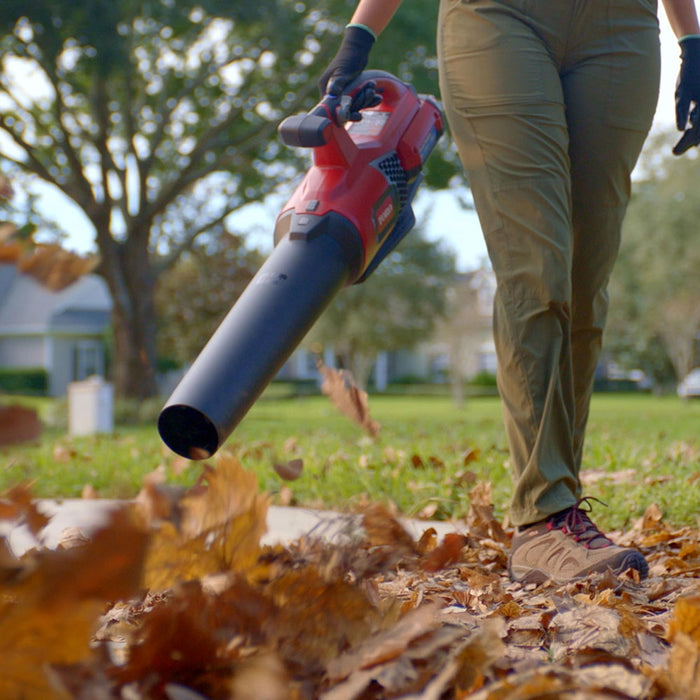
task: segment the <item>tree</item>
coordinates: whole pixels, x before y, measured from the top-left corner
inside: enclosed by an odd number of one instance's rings
[[[677,378],[683,377],[693,366],[695,344],[700,328],[700,252],[697,245],[700,217],[700,196],[695,186],[700,170],[700,160],[692,155],[676,158],[668,154],[672,135],[663,135],[650,142],[641,163],[643,177],[636,185],[625,222],[620,256],[611,285],[611,310],[605,347],[624,352],[642,363],[662,380],[658,371],[663,365],[658,356],[658,346],[661,342]]]
[[[211,238],[196,244],[161,278],[156,295],[156,307],[158,311],[158,343],[159,357],[181,365],[193,360],[203,347],[252,278],[262,262],[261,254],[246,248],[241,238],[230,234]]]
[[[475,375],[478,369],[479,352],[484,343],[492,340],[493,299],[495,291],[495,278],[490,268],[483,265],[478,269],[458,276],[447,292],[447,307],[444,319],[439,322],[436,332],[436,338],[446,346],[449,362],[449,374],[453,398],[457,406],[462,406],[465,397],[464,384],[469,375]]]
[[[156,391],[153,368],[156,353],[154,296],[157,280],[205,232],[221,233],[228,215],[249,202],[262,200],[298,168],[297,155],[279,145],[274,129],[282,116],[308,108],[317,98],[315,79],[336,49],[340,32],[354,4],[345,0],[327,0],[310,4],[289,0],[261,0],[251,3],[234,0],[93,0],[81,4],[66,0],[8,0],[0,6],[2,73],[0,81],[0,162],[28,173],[62,192],[80,207],[95,230],[96,243],[102,260],[99,270],[107,282],[114,300],[115,386],[120,395],[145,396]],[[425,3],[409,2],[383,42],[383,68],[414,78],[423,91],[429,75],[434,76],[429,89],[435,92],[432,24],[427,22]],[[434,179],[444,184],[455,171],[454,161],[434,156]],[[415,38],[409,51],[391,36],[402,30]],[[24,89],[31,74],[31,90]]]
[[[431,335],[438,319],[444,313],[446,289],[455,276],[455,263],[453,255],[444,251],[438,244],[426,240],[420,229],[416,229],[389,255],[365,282],[342,290],[321,317],[308,336],[307,342],[331,346],[343,366],[352,371],[360,387],[365,387],[378,352],[411,348]]]

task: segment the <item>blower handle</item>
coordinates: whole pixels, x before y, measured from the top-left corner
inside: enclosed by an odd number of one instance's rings
[[[343,127],[348,121],[361,121],[361,110],[375,106],[381,101],[380,90],[374,80],[363,82],[361,78],[348,86],[348,91],[339,96],[327,94],[309,113],[286,117],[277,128],[281,139],[289,147],[315,148],[323,146],[332,140],[334,127]]]

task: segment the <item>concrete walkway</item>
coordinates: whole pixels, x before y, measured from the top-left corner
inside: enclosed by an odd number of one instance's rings
[[[330,541],[357,533],[361,525],[359,516],[343,514],[337,512],[291,507],[269,506],[267,520],[267,532],[262,540],[262,544],[290,543],[305,535],[313,535]],[[123,501],[100,499],[68,499],[59,501],[40,499],[37,504],[42,513],[51,518],[50,522],[39,535],[41,544],[50,548],[55,548],[67,528],[77,528],[87,535],[106,521],[111,510],[122,505]],[[5,536],[16,557],[37,544],[25,525],[14,525],[0,521],[0,536]],[[415,539],[419,538],[425,530],[432,527],[436,530],[439,538],[450,532],[460,532],[465,529],[460,523],[402,519],[402,524]]]

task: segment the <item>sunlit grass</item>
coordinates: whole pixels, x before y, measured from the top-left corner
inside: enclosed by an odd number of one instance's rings
[[[273,495],[273,502],[347,509],[366,501],[392,502],[405,515],[462,518],[469,507],[468,493],[477,481],[490,481],[497,515],[506,516],[511,487],[505,438],[498,398],[473,398],[457,409],[447,397],[370,397],[370,413],[383,427],[375,440],[339,413],[325,397],[315,396],[289,400],[265,400],[258,402],[230,438],[225,448],[237,454],[245,467],[257,473],[261,488]],[[669,523],[696,525],[700,511],[700,402],[684,402],[674,397],[596,395],[593,401],[584,464],[591,477],[586,484],[584,493],[602,499],[610,508],[596,507],[595,520],[605,527],[621,528],[630,525],[652,502],[659,505]],[[162,446],[153,421],[138,426],[118,427],[113,434],[70,439],[61,428],[47,428],[39,443],[0,451],[0,488],[30,480],[35,494],[47,497],[77,497],[88,483],[103,497],[131,498],[139,491],[144,476],[158,467],[164,469],[169,482],[191,485],[201,473],[200,465],[177,458]],[[299,480],[282,482],[273,465],[302,458],[304,467]],[[48,402],[41,405],[42,414],[51,416],[52,406]]]

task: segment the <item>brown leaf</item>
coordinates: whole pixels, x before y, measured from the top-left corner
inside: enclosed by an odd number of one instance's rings
[[[13,576],[21,567],[20,562],[14,554],[6,540],[5,537],[0,537],[0,584],[8,576]]]
[[[467,466],[473,462],[478,461],[480,457],[480,450],[476,448],[468,448],[464,453],[462,457],[463,466]]]
[[[433,526],[424,531],[416,545],[416,550],[420,555],[425,555],[434,550],[437,545],[437,532]]]
[[[36,411],[19,405],[11,405],[7,406],[0,406],[0,446],[12,445],[37,439],[40,435],[42,431],[42,427]]]
[[[296,480],[301,476],[303,469],[303,459],[293,459],[285,463],[275,463],[274,468],[276,472],[283,480],[290,481]]]
[[[81,491],[81,498],[85,500],[94,500],[99,498],[99,494],[92,484],[85,484]]]
[[[115,677],[123,684],[139,680],[150,675],[162,680],[176,679],[185,682],[216,662],[218,644],[216,618],[210,599],[203,592],[198,582],[190,582],[178,586],[167,599],[157,606],[145,617],[139,636],[139,641],[130,648],[128,662],[122,667],[113,669]]]
[[[425,467],[425,463],[419,454],[414,453],[411,457],[410,460],[412,466],[417,469],[421,469]]]
[[[0,174],[0,198],[10,199],[14,196],[14,192],[10,180],[6,177]]]
[[[663,517],[663,514],[659,507],[656,503],[652,503],[647,508],[641,522],[641,530],[649,530],[655,528],[661,521]]]
[[[471,504],[466,519],[470,533],[477,536],[490,538],[498,542],[509,543],[509,538],[498,520],[494,517],[490,482],[480,482],[469,493]]]
[[[673,608],[673,616],[669,624],[668,637],[669,641],[673,641],[676,635],[680,633],[684,634],[695,642],[700,649],[700,595],[694,595],[692,596],[686,596],[678,599]]]
[[[430,605],[425,605],[408,612],[392,627],[368,639],[357,647],[332,660],[328,665],[327,670],[328,677],[332,680],[336,681],[346,678],[356,670],[368,669],[399,657],[413,640],[440,626],[437,607]]]
[[[627,656],[633,648],[632,641],[621,634],[620,629],[621,617],[618,612],[607,607],[590,605],[583,608],[577,608],[558,614],[551,622],[549,629],[553,636],[552,652],[555,659],[562,658],[577,650],[586,649],[594,649],[603,651],[622,657]]]
[[[323,571],[318,567],[311,564],[297,568],[287,568],[265,589],[276,607],[273,618],[267,621],[268,633],[275,646],[289,662],[312,669],[318,669],[336,658],[344,649],[359,644],[368,637],[377,623],[377,612],[370,604],[366,595],[361,588],[349,582],[343,570]]]
[[[462,535],[454,533],[447,533],[442,542],[439,546],[429,553],[424,562],[423,567],[425,571],[433,572],[447,567],[459,561],[463,547],[465,547],[468,541],[466,537]]]
[[[237,700],[290,700],[289,676],[283,662],[276,653],[269,651],[238,663],[231,684],[231,696]]]
[[[97,256],[83,257],[66,250],[55,244],[38,244],[28,253],[22,256],[17,262],[17,267],[20,272],[30,275],[38,282],[52,291],[60,291],[76,281],[79,277],[93,272],[100,262]]]
[[[668,661],[668,673],[671,685],[679,697],[689,700],[698,700],[700,696],[700,649],[696,640],[682,632],[676,632]]]
[[[65,463],[69,462],[77,456],[77,451],[70,447],[64,445],[56,444],[53,448],[52,453],[52,457],[55,462],[60,462]]]
[[[414,552],[416,546],[413,538],[383,504],[371,504],[362,512],[363,525],[369,546],[389,546]]]
[[[246,472],[233,456],[224,452],[218,456],[216,468],[205,464],[201,482],[169,504],[162,496],[164,487],[146,483],[144,490],[152,496],[145,501],[160,515],[170,507],[171,519],[158,524],[153,535],[146,566],[146,582],[150,588],[160,590],[171,587],[179,581],[186,581],[223,571],[245,571],[255,564],[260,554],[260,540],[266,529],[268,497],[258,492],[256,475]]]
[[[0,499],[0,517],[18,522],[26,525],[31,533],[35,536],[49,523],[49,518],[39,510],[28,485],[20,484],[6,491]]]
[[[317,366],[322,378],[321,390],[324,395],[328,396],[336,407],[373,437],[379,434],[381,425],[372,419],[369,412],[367,393],[359,389],[351,373],[347,370],[338,370],[327,367],[318,357]]]
[[[0,698],[25,698],[30,700],[56,697],[43,670],[49,665],[62,665],[76,663],[91,656],[90,639],[106,601],[131,596],[138,589],[146,538],[145,532],[133,526],[124,510],[115,512],[106,526],[94,534],[92,540],[83,546],[70,549],[47,550],[39,552],[28,562],[23,576],[16,577],[10,584],[0,585]]]
[[[2,222],[0,225],[0,258],[5,262],[15,262],[22,251],[22,246],[16,241],[11,240],[17,230],[14,224],[7,222]]]
[[[470,639],[459,655],[459,670],[457,674],[457,687],[466,691],[476,690],[483,684],[483,680],[490,670],[494,663],[503,657],[506,647],[502,640],[505,635],[505,624],[502,618],[493,618],[483,621],[478,630]],[[539,696],[533,694],[533,698]]]
[[[144,520],[147,526],[152,526],[161,521],[170,521],[178,528],[181,516],[180,501],[185,492],[185,488],[172,486],[164,483],[164,473],[158,470],[147,475],[144,479],[142,488],[136,498],[135,503],[139,513]]]

